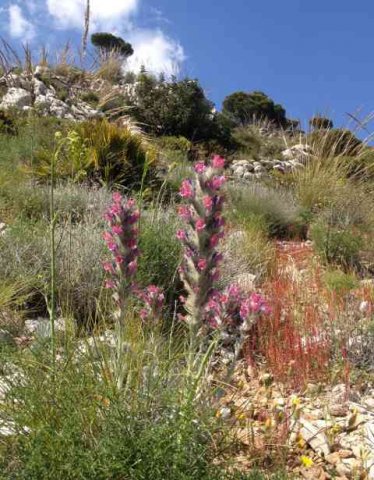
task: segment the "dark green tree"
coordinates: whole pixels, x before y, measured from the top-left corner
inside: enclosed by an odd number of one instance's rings
[[[134,52],[132,45],[121,38],[110,33],[104,32],[99,32],[91,35],[91,43],[102,53],[107,54],[113,51],[126,58],[132,55]]]
[[[275,104],[273,100],[264,93],[260,91],[246,92],[236,92],[226,97],[223,103],[223,113],[233,121],[237,127],[250,124],[255,120],[264,119],[270,120],[279,126],[287,126],[286,110],[279,104]]]

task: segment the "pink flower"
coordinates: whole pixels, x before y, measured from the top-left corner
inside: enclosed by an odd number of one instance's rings
[[[134,260],[128,264],[128,270],[131,275],[135,273],[137,269],[137,262],[138,261]]]
[[[203,271],[207,266],[207,262],[206,260],[201,258],[201,259],[198,260],[198,264],[197,265],[199,269],[199,270]]]
[[[212,189],[217,190],[219,190],[224,183],[225,183],[226,179],[224,176],[214,176],[211,182]]]
[[[206,167],[204,163],[204,162],[197,162],[194,167],[195,172],[199,174],[203,174],[206,169]]]
[[[206,226],[205,222],[202,218],[198,218],[195,223],[195,227],[198,232],[204,230],[204,229]]]
[[[118,255],[115,257],[115,261],[117,265],[119,265],[123,263],[124,262],[124,258],[120,255]]]
[[[112,281],[113,280],[107,279],[105,283],[105,288],[108,289],[113,289],[115,287],[115,283]]]
[[[185,205],[181,205],[178,209],[178,215],[185,221],[189,221],[191,218],[191,211],[189,207]]]
[[[251,310],[248,299],[247,299],[243,301],[240,306],[240,317],[244,320],[246,320],[249,316],[251,312]]]
[[[121,208],[120,204],[112,204],[109,210],[109,213],[114,216],[119,215],[121,212]]]
[[[225,163],[225,159],[222,157],[218,155],[215,155],[212,160],[212,166],[213,168],[220,169],[224,168]]]
[[[210,247],[214,248],[218,245],[219,241],[220,238],[218,234],[213,234],[210,239]]]
[[[203,199],[203,204],[206,210],[211,210],[213,205],[213,200],[211,196],[205,196]]]
[[[108,262],[104,262],[103,265],[104,271],[111,273],[115,273],[113,272],[115,271],[112,263]]]
[[[111,233],[106,231],[103,234],[103,238],[106,242],[110,242],[113,241],[113,237]]]
[[[184,180],[181,185],[179,193],[184,198],[191,198],[195,195],[194,194],[191,182],[188,180]]]
[[[123,232],[123,228],[119,225],[114,225],[112,228],[112,232],[117,235],[121,235]]]
[[[114,242],[109,241],[108,243],[107,241],[107,246],[110,251],[114,252],[118,249],[118,245]]]
[[[122,201],[122,196],[119,192],[115,192],[114,194],[113,192],[112,198],[115,203],[121,203]]]
[[[186,240],[187,236],[186,237],[186,232],[183,230],[178,230],[176,235],[177,239],[181,241]]]
[[[128,209],[132,209],[135,205],[136,203],[134,199],[132,198],[128,199],[128,200],[126,204],[126,206]]]

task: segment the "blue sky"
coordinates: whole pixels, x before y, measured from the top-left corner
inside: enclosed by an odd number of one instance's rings
[[[276,101],[284,105],[290,117],[305,120],[317,112],[327,113],[339,124],[345,124],[348,119],[345,112],[356,113],[360,110],[361,117],[374,109],[374,66],[372,56],[374,41],[374,0],[261,0],[92,0],[93,29],[110,29],[133,42],[137,55],[131,61],[131,67],[135,69],[145,61],[151,63],[153,69],[172,71],[178,66],[180,74],[199,78],[209,96],[218,106],[226,95],[237,90],[263,90]],[[0,0],[0,22],[3,35],[16,41],[26,36],[33,45],[48,44],[51,49],[69,38],[78,42],[81,31],[84,0]]]

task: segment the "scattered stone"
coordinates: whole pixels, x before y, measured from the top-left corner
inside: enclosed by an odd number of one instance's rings
[[[325,456],[326,456],[330,453],[330,449],[328,441],[323,428],[317,426],[303,418],[299,419],[301,425],[300,434],[302,437],[312,448],[316,452]]]

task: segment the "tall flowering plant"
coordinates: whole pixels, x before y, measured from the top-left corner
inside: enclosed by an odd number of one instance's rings
[[[179,271],[182,280],[184,284],[187,295],[184,299],[184,306],[187,313],[185,320],[194,330],[199,331],[205,324],[205,307],[211,295],[215,283],[219,276],[219,264],[222,258],[221,254],[217,250],[217,246],[223,235],[224,221],[222,215],[223,197],[219,192],[225,181],[223,174],[224,159],[216,155],[208,166],[201,162],[195,163],[195,180],[183,180],[180,190],[180,195],[186,202],[179,207],[179,214],[186,224],[186,228],[178,231],[177,236],[184,246],[184,256]]]
[[[142,306],[139,312],[140,317],[144,320],[156,320],[160,318],[163,306],[164,299],[164,295],[159,287],[151,285],[143,289],[139,288],[135,282],[135,277],[137,270],[137,260],[139,255],[138,242],[138,231],[137,224],[140,217],[139,211],[136,207],[135,200],[131,199],[125,200],[119,192],[113,193],[112,203],[104,215],[105,220],[108,222],[108,230],[104,232],[103,236],[107,246],[111,254],[111,259],[103,264],[104,269],[108,275],[105,286],[113,292],[112,296],[118,308],[115,314],[116,320],[124,319],[126,302],[130,295],[134,295],[140,302]]]
[[[134,279],[137,269],[137,258],[139,254],[137,237],[138,233],[137,223],[140,215],[133,199],[124,200],[121,194],[113,193],[113,202],[106,212],[104,216],[109,226],[108,230],[104,232],[103,237],[111,254],[111,260],[105,262],[103,266],[108,275],[105,286],[113,291],[113,298],[118,308],[115,315],[118,318],[124,314],[125,303],[127,299],[132,292],[134,284]]]
[[[249,295],[244,293],[235,285],[231,285],[221,292],[214,286],[219,278],[219,267],[222,257],[217,248],[220,240],[224,235],[224,220],[222,216],[224,201],[221,188],[225,181],[223,171],[225,160],[219,156],[215,156],[207,166],[204,162],[197,162],[194,167],[195,179],[183,181],[179,192],[185,203],[179,207],[179,215],[185,222],[186,228],[178,231],[177,236],[184,246],[184,255],[180,270],[180,275],[187,293],[186,297],[182,298],[186,312],[184,319],[196,335],[207,336],[210,331],[216,330],[220,332],[221,345],[225,347],[229,360],[235,361],[239,356],[246,338],[259,315],[268,313],[270,309],[261,295],[254,293]]]

